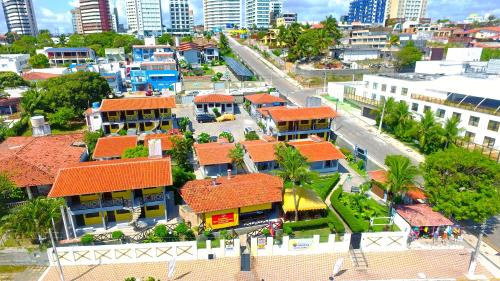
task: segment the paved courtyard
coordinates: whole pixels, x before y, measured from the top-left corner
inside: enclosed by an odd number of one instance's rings
[[[368,263],[368,270],[356,270],[348,254],[335,254],[261,257],[253,258],[253,271],[245,273],[239,272],[239,258],[225,258],[213,260],[183,261],[177,262],[174,280],[246,280],[258,281],[265,280],[279,281],[284,280],[305,280],[309,281],[322,280],[327,280],[336,261],[340,258],[344,258],[342,270],[335,280],[365,280],[410,279],[430,278],[437,279],[465,279],[470,256],[470,252],[463,250],[413,250],[400,252],[380,253],[365,253]],[[157,263],[142,263],[87,266],[64,266],[64,272],[67,280],[109,281],[114,280],[121,281],[128,277],[145,277],[152,276],[163,281],[167,279],[167,262],[159,262]],[[58,280],[57,267],[51,267],[42,280],[47,281]],[[476,272],[491,277],[481,265]]]

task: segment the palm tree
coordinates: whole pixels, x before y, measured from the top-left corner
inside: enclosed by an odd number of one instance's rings
[[[385,159],[385,163],[389,168],[387,182],[385,187],[388,194],[390,193],[400,195],[404,192],[408,190],[409,186],[415,183],[415,178],[418,174],[418,168],[411,163],[409,158],[401,155],[388,155]],[[392,206],[392,198],[389,205]]]
[[[244,169],[243,165],[244,163],[244,150],[241,144],[237,143],[234,148],[229,151],[229,155],[228,156],[231,160],[232,162],[235,166],[235,172],[237,175],[238,167]]]
[[[455,143],[455,142],[459,135],[462,130],[463,129],[459,127],[460,120],[455,116],[451,118],[446,119],[443,129],[443,137],[445,141],[445,143],[444,148],[448,148],[449,144],[451,143],[451,144]]]
[[[419,124],[417,137],[419,140],[421,150],[425,150],[426,146],[427,146],[427,142],[431,140],[431,134],[433,134],[437,125],[434,115],[431,110],[425,110],[424,115],[421,119]]]
[[[304,182],[310,181],[316,174],[310,171],[310,170],[305,157],[301,155],[299,151],[291,147],[284,144],[278,144],[275,151],[276,156],[280,169],[273,172],[278,176],[282,178],[284,182],[291,182],[292,184],[294,202],[295,212],[295,221],[298,221],[298,202],[296,196],[296,186]]]

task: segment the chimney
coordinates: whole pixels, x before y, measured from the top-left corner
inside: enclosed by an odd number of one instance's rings
[[[229,169],[227,171],[227,179],[231,179],[232,175],[232,171],[233,170]]]
[[[213,176],[211,177],[212,181],[212,185],[215,186],[217,185],[217,176]]]

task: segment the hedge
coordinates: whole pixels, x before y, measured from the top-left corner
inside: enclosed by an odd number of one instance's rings
[[[338,233],[345,233],[345,228],[343,223],[339,217],[332,211],[329,208],[328,215],[330,229],[335,229],[335,232]]]
[[[329,219],[327,218],[318,218],[320,219],[316,219],[301,221],[284,223],[283,227],[284,229],[289,227],[290,228],[296,230],[300,230],[312,228],[320,226],[327,225],[329,221]]]
[[[331,203],[334,208],[340,215],[349,226],[354,233],[358,233],[366,231],[368,229],[368,225],[365,221],[361,221],[356,218],[352,212],[352,210],[347,207],[340,202],[339,198],[343,192],[341,188],[337,188],[333,193],[331,197]]]
[[[324,201],[331,191],[336,185],[339,182],[340,178],[340,174],[337,173],[330,176],[322,177],[312,182],[309,187],[310,188],[316,191],[320,198]]]

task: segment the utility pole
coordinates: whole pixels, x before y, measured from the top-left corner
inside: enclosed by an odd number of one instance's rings
[[[325,69],[324,74],[324,89],[323,93],[327,93],[327,73]]]
[[[60,275],[60,279],[61,281],[65,281],[65,280],[62,268],[60,262],[59,257],[57,252],[57,248],[55,244],[55,241],[51,230],[49,227],[49,234],[53,250],[54,254],[55,254],[57,263],[58,269]]]
[[[381,131],[383,122],[384,114],[385,114],[386,102],[384,101],[383,109],[382,111],[381,118],[379,124],[378,133],[381,134]]]
[[[475,275],[475,271],[477,264],[477,258],[479,254],[480,250],[480,246],[482,241],[482,238],[484,233],[485,223],[484,223],[482,224],[481,224],[477,242],[475,249],[471,256],[471,260],[469,266],[468,273],[470,276],[474,276]]]

